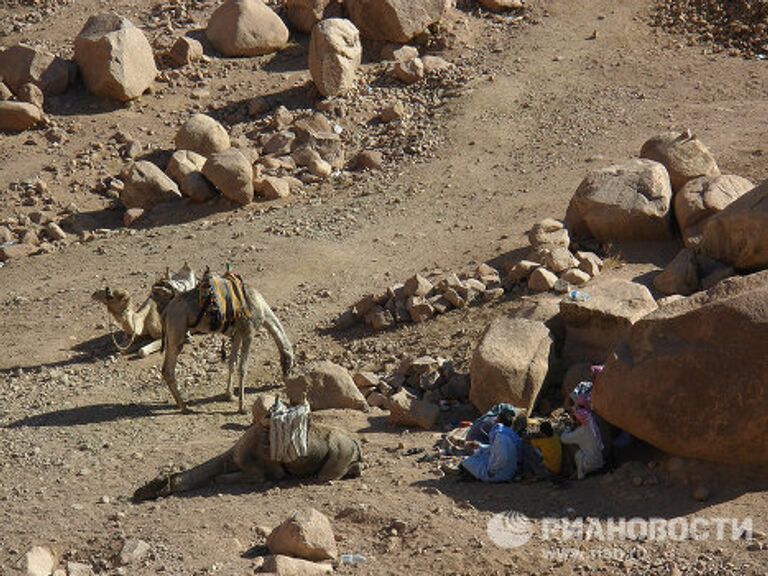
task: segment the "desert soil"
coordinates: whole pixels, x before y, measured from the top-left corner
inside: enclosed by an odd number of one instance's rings
[[[108,106],[78,88],[46,105],[67,139],[51,148],[43,130],[0,138],[2,217],[26,210],[17,182],[38,177],[48,182],[49,203],[62,209],[73,202],[96,235],[91,242],[75,242],[52,253],[11,262],[0,269],[0,383],[2,387],[0,465],[0,569],[4,575],[32,544],[46,545],[105,574],[250,574],[263,541],[256,527],[274,526],[296,508],[312,505],[331,517],[343,553],[363,553],[366,563],[337,570],[349,574],[571,574],[577,571],[632,574],[768,574],[768,550],[749,550],[745,540],[617,543],[533,541],[512,551],[494,546],[485,531],[492,512],[521,511],[538,527],[542,517],[572,515],[594,518],[691,516],[752,518],[756,531],[768,530],[765,477],[721,467],[684,462],[682,478],[669,475],[666,455],[644,450],[617,472],[560,487],[547,483],[492,486],[457,482],[407,450],[422,447],[428,455],[441,434],[392,427],[381,410],[331,416],[363,437],[368,466],[362,478],[322,485],[297,482],[265,487],[222,486],[138,506],[129,502],[133,490],[167,466],[191,466],[232,445],[249,421],[222,398],[226,367],[217,361],[218,337],[197,337],[181,356],[180,380],[197,413],[184,417],[173,407],[159,374],[160,356],[141,359],[115,354],[103,310],[89,296],[106,282],[142,295],[166,266],[222,269],[228,261],[263,292],[289,331],[301,362],[330,358],[348,367],[378,369],[407,355],[433,354],[453,359],[464,370],[478,334],[490,319],[513,308],[513,300],[453,312],[428,322],[381,333],[331,329],[333,319],[363,295],[419,272],[470,270],[476,263],[520,255],[527,229],[541,217],[560,217],[586,170],[637,155],[643,140],[663,130],[689,128],[711,148],[723,170],[759,181],[765,177],[768,71],[765,63],[717,53],[651,26],[652,1],[536,1],[524,21],[490,16],[468,8],[455,11],[447,25],[445,58],[462,64],[463,77],[433,102],[416,103],[419,90],[382,85],[349,100],[349,116],[338,120],[363,139],[379,98],[402,97],[422,115],[411,120],[411,148],[388,142],[385,133],[369,136],[387,152],[384,172],[350,176],[278,202],[259,203],[237,210],[207,209],[189,214],[160,214],[146,226],[131,231],[119,227],[121,215],[99,183],[119,173],[125,161],[107,151],[114,133],[130,133],[151,154],[170,149],[177,126],[194,110],[209,111],[240,135],[253,127],[236,112],[249,97],[264,95],[290,106],[307,106],[306,38],[278,57],[240,60],[210,59],[198,79],[185,76],[158,83],[156,92],[125,108]],[[170,37],[161,3],[76,1],[1,3],[2,45],[35,40],[66,56],[85,19],[108,4],[144,27],[156,45]],[[252,357],[248,391],[280,389],[279,365],[272,341],[262,335]],[[664,263],[675,248],[660,246],[622,253],[627,266],[615,273],[638,277]],[[117,570],[113,558],[126,538],[143,538],[153,549],[142,563]],[[213,2],[190,2],[191,25],[204,23]],[[711,495],[704,503],[691,498],[693,488],[704,485]],[[441,418],[441,428],[472,414],[453,412]]]

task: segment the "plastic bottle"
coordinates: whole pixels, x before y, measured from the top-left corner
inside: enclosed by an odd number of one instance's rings
[[[584,302],[590,299],[590,295],[588,293],[574,289],[569,292],[568,295],[571,300],[580,302]]]
[[[353,566],[360,565],[366,562],[366,557],[360,554],[354,553],[356,554],[345,554],[341,555],[340,559],[340,563],[344,565],[349,565]]]

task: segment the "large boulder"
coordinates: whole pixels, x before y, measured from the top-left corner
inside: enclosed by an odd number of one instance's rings
[[[675,216],[684,242],[687,247],[695,246],[700,242],[704,226],[710,217],[722,211],[735,200],[754,188],[754,184],[745,178],[734,175],[724,175],[713,177],[700,177],[689,181],[675,194],[674,201]]]
[[[667,170],[671,181],[672,189],[676,192],[682,188],[688,181],[701,176],[714,177],[720,175],[720,171],[714,158],[704,144],[686,130],[684,133],[669,132],[653,137],[644,143],[641,149],[640,156],[663,164]]]
[[[30,129],[43,120],[43,116],[41,109],[30,103],[11,101],[0,101],[0,131],[19,132]]]
[[[270,533],[267,539],[266,544],[271,554],[287,555],[313,561],[328,560],[333,560],[337,558],[338,552],[332,527],[330,521],[324,514],[313,508],[296,511]]]
[[[244,155],[236,148],[229,149],[210,155],[202,169],[202,174],[220,191],[223,196],[240,205],[246,205],[253,201],[254,194],[252,165]]]
[[[309,67],[312,78],[319,92],[324,96],[333,96],[345,93],[354,87],[356,78],[356,72],[361,62],[362,54],[359,32],[351,21],[338,18],[324,20],[314,27],[312,31],[309,49]]]
[[[127,19],[114,13],[106,13],[90,17],[76,38],[74,45],[74,56],[88,90],[94,94],[124,102],[141,96],[153,83],[157,74],[153,51],[144,33]]]
[[[669,304],[636,323],[606,365],[593,390],[593,404],[596,411],[610,422],[665,451],[685,457],[722,461],[768,464],[768,451],[763,449],[768,435],[768,358],[763,347],[768,340],[768,271],[749,276],[727,279],[712,289]]]
[[[486,328],[473,355],[470,367],[470,376],[471,380],[469,398],[478,410],[484,412],[494,405],[503,402],[509,403],[532,411],[549,369],[550,356],[553,352],[553,339],[545,323],[518,318],[502,317],[495,320]]]
[[[309,34],[317,23],[324,19],[340,17],[342,14],[342,5],[341,0],[286,0],[286,11],[288,20],[300,31],[304,33]]]
[[[189,150],[205,156],[228,149],[230,145],[230,138],[225,128],[213,118],[204,114],[198,113],[192,116],[184,123],[175,136],[175,145],[178,150]]]
[[[286,380],[286,392],[292,404],[300,403],[306,398],[312,410],[335,409],[352,409],[365,411],[369,408],[365,398],[355,384],[351,374],[343,367],[328,361],[321,361],[312,366],[304,373],[293,377]]]
[[[157,166],[151,162],[142,160],[134,163],[127,169],[124,175],[125,186],[120,196],[121,201],[127,209],[135,208],[150,209],[158,204],[175,200],[182,197],[177,184]]]
[[[70,66],[68,62],[43,49],[33,47],[23,44],[15,44],[0,53],[0,77],[9,88],[16,92],[25,84],[30,83],[35,84],[47,95],[56,95],[65,92],[70,82]]]
[[[664,166],[651,160],[635,159],[626,162],[590,172],[581,183],[573,197],[567,210],[565,221],[572,235],[579,237],[593,237],[602,242],[621,240],[662,240],[671,238],[670,212],[672,193],[668,174]]]
[[[705,255],[731,265],[738,270],[755,270],[768,267],[768,179],[730,204],[723,211],[707,220],[699,250]]]
[[[587,291],[577,298],[565,297],[560,304],[560,315],[565,326],[566,338],[563,353],[563,359],[567,365],[579,362],[602,363],[607,359],[612,349],[626,334],[631,326],[640,319],[657,308],[655,300],[646,287],[630,281],[619,279],[610,279],[592,284]]]
[[[217,50],[226,56],[238,57],[264,55],[280,50],[288,43],[289,31],[279,16],[261,0],[226,0],[211,16],[206,29],[206,36]]]
[[[438,22],[446,11],[448,3],[444,0],[343,0],[350,18],[360,31],[362,36],[374,40],[397,43],[406,43],[424,31],[432,24]]]

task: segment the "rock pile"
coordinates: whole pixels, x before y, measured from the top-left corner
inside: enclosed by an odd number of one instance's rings
[[[440,410],[458,402],[466,402],[470,388],[468,375],[458,372],[451,361],[440,357],[422,356],[416,358],[406,357],[394,371],[380,374],[366,371],[356,372],[353,376],[354,382],[365,396],[369,405],[390,411],[390,421],[396,425],[411,426],[429,429],[434,426],[439,415]]]
[[[0,262],[40,253],[46,253],[55,250],[57,246],[65,245],[71,237],[61,227],[56,212],[52,211],[50,204],[24,215],[19,215],[0,221]],[[46,184],[42,181],[38,180],[24,184],[23,192],[29,199],[34,198],[46,192]]]
[[[553,290],[562,293],[583,285],[601,273],[603,260],[592,252],[578,251],[574,254],[569,251],[570,241],[569,235],[562,222],[552,219],[545,219],[534,226],[528,234],[532,249],[526,259],[512,263],[505,263],[506,274],[502,282],[500,271],[486,264],[479,265],[472,274],[449,273],[432,279],[416,274],[405,281],[388,287],[386,292],[366,295],[338,318],[337,325],[344,327],[359,323],[363,323],[374,330],[384,330],[403,323],[423,322],[437,315],[478,303],[487,303],[503,298],[506,292],[523,287],[533,293]]]
[[[768,8],[765,3],[748,0],[732,0],[728,2],[722,2],[711,0],[671,0],[663,2],[658,2],[654,20],[657,25],[678,32],[682,31],[690,35],[692,39],[711,45],[714,52],[725,50],[734,55],[742,54],[748,57],[766,55],[765,31],[768,26]]]
[[[332,124],[322,113],[311,111],[295,114],[280,106],[267,119],[267,123],[254,141],[239,140],[234,145],[225,127],[213,118],[204,114],[195,114],[181,126],[175,137],[175,149],[164,172],[146,160],[129,164],[120,177],[126,184],[120,193],[121,203],[128,209],[150,210],[159,203],[176,200],[184,196],[195,202],[206,202],[220,195],[239,207],[251,203],[256,195],[265,200],[286,197],[306,183],[320,182],[330,177],[335,170],[344,169],[346,162],[345,147],[337,126]]]
[[[399,323],[422,322],[456,308],[463,308],[477,301],[487,302],[503,297],[504,293],[498,271],[494,268],[482,263],[472,275],[463,275],[463,279],[454,273],[447,274],[433,282],[419,273],[409,278],[405,282],[392,285],[385,292],[367,295],[354,305],[339,318],[339,325],[348,325],[361,322],[375,330],[383,330]]]
[[[664,294],[688,295],[702,288],[708,288],[738,270],[753,270],[768,267],[768,237],[764,232],[764,216],[760,200],[768,187],[762,186],[754,187],[750,181],[736,175],[722,175],[715,159],[703,143],[687,130],[681,133],[664,133],[649,139],[641,148],[641,158],[591,172],[580,185],[569,205],[565,221],[569,232],[577,239],[591,238],[601,242],[629,240],[668,240],[678,231],[686,248],[654,280],[655,287]]]

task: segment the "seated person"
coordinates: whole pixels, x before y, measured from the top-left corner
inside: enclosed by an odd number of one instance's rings
[[[578,446],[574,458],[576,466],[577,479],[581,480],[588,474],[602,468],[604,464],[603,453],[603,446],[600,433],[591,410],[584,408],[577,408],[574,413],[574,417],[579,425],[573,430],[564,432],[559,439],[564,444],[572,444]]]
[[[562,465],[562,445],[559,437],[555,435],[551,423],[547,421],[540,423],[539,434],[530,438],[530,442],[533,447],[539,450],[541,454],[544,467],[552,474],[560,474]]]
[[[514,479],[518,471],[518,461],[521,451],[521,438],[517,431],[513,429],[513,425],[518,428],[525,425],[525,417],[515,418],[513,411],[506,410],[501,412],[496,418],[496,422],[491,429],[488,435],[488,443],[479,443],[479,447],[473,455],[465,457],[462,461],[461,468],[475,478],[485,482],[506,482]]]
[[[509,412],[513,420],[517,413],[516,409],[513,405],[505,403],[501,403],[494,406],[484,414],[473,422],[466,436],[466,440],[476,442],[483,444],[489,444],[489,432],[497,423],[497,419],[503,412]]]

